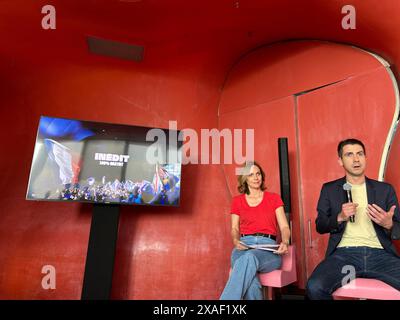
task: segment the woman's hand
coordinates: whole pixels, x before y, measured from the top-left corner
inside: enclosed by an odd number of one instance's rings
[[[279,247],[275,253],[280,255],[287,254],[288,252],[288,248],[290,241],[290,236],[291,234],[287,219],[286,218],[286,214],[285,214],[283,206],[277,208],[275,212],[280,230],[282,242],[281,242]]]
[[[240,243],[240,241],[236,241],[234,245],[237,250],[248,250],[249,248]]]
[[[279,255],[283,255],[288,253],[288,244],[284,242],[281,242],[279,247],[274,253]]]

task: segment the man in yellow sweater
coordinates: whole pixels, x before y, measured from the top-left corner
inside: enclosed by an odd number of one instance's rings
[[[354,139],[348,139],[340,142],[338,146],[339,163],[344,169],[346,177],[323,184],[317,208],[318,212],[316,223],[317,231],[322,234],[330,233],[329,241],[325,259],[316,267],[308,281],[306,290],[309,299],[332,299],[332,293],[343,284],[349,270],[353,270],[354,277],[378,279],[400,290],[400,258],[391,240],[400,239],[400,216],[396,194],[393,188],[390,184],[370,179],[365,176],[366,160],[366,154],[364,145],[361,141]],[[345,190],[350,188],[351,192]]]

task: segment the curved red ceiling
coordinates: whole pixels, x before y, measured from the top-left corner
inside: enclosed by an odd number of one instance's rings
[[[41,30],[42,6],[50,4],[46,1],[5,0],[0,3],[0,33],[3,44],[0,53],[2,57],[22,58],[31,61],[66,58],[77,61],[87,55],[85,36],[90,35],[145,46],[145,59],[142,64],[152,63],[177,64],[182,57],[202,54],[208,60],[222,64],[221,72],[226,73],[228,68],[243,54],[261,45],[289,39],[316,39],[342,42],[356,45],[377,53],[396,66],[400,61],[400,34],[399,1],[385,0],[377,2],[354,0],[350,3],[356,8],[356,30],[342,30],[341,21],[344,16],[341,12],[343,6],[349,4],[347,1],[334,1],[304,0],[300,3],[289,0],[274,1],[254,0],[250,1],[230,0],[217,1],[205,0],[199,2],[189,1],[123,0],[94,0],[88,1],[66,0],[55,0],[50,3],[57,9],[57,29],[53,31]]]

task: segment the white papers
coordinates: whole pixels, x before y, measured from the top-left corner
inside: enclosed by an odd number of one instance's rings
[[[249,245],[241,241],[240,242],[241,244],[246,247],[250,249],[257,249],[269,251],[276,252],[280,245],[278,244],[263,244]]]

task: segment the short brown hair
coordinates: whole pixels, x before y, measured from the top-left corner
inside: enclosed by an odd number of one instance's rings
[[[238,189],[239,193],[244,194],[244,193],[248,194],[250,193],[246,180],[251,168],[253,165],[257,167],[260,171],[262,179],[260,188],[263,192],[266,188],[264,185],[265,179],[265,174],[262,168],[257,162],[253,161],[251,162],[246,162],[242,169],[244,170],[243,174],[238,176]]]
[[[343,152],[343,147],[346,145],[360,145],[363,149],[365,155],[366,153],[364,144],[360,140],[352,138],[348,138],[350,139],[346,139],[339,142],[337,149],[338,154],[339,158],[342,158]]]

